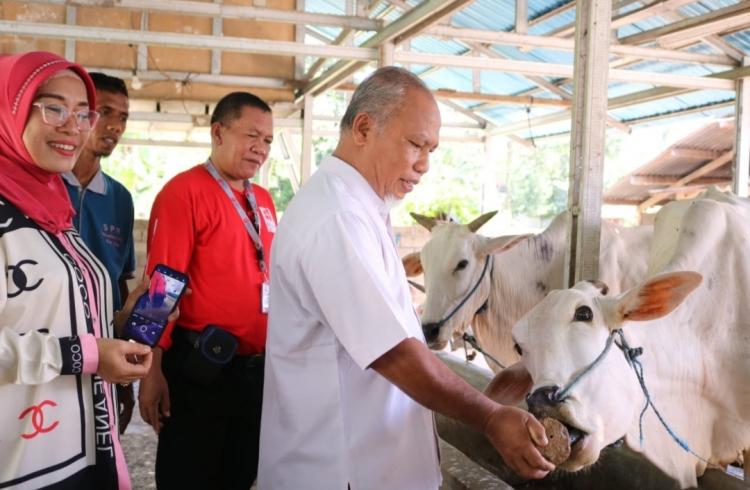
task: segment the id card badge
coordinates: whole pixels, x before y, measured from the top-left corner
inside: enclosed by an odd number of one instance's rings
[[[269,309],[270,293],[270,286],[268,282],[263,282],[261,289],[261,313],[267,314]]]

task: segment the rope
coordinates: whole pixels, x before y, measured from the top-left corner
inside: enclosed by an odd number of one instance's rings
[[[644,442],[643,427],[643,419],[647,410],[651,408],[666,431],[681,448],[701,461],[709,464],[708,460],[695,453],[689,446],[686,440],[677,435],[654,404],[645,382],[643,365],[637,358],[644,352],[642,347],[633,348],[629,346],[621,329],[616,329],[611,332],[607,339],[605,347],[595,360],[576,376],[561,390],[552,395],[552,401],[559,403],[565,400],[570,392],[581,380],[585,376],[600,364],[610,349],[613,343],[622,351],[628,363],[634,371],[646,400],[645,404],[639,416],[639,441],[642,448]],[[615,341],[615,336],[619,336],[619,341]]]
[[[494,269],[494,262],[492,254],[488,254],[485,260],[485,263],[481,274],[479,278],[472,288],[453,310],[448,315],[431,325],[432,329],[438,329],[457,313],[462,306],[468,301],[480,285],[488,269],[489,264],[492,263]]]
[[[481,348],[477,340],[474,336],[464,332],[462,338],[465,343],[468,343],[476,350],[492,361],[498,366],[502,369],[505,369],[505,366],[498,361],[498,360]]]
[[[643,429],[643,418],[649,406],[653,411],[662,425],[675,442],[687,452],[706,464],[710,464],[708,460],[694,452],[690,447],[686,440],[677,435],[654,404],[646,385],[644,376],[642,363],[637,359],[643,352],[643,347],[631,348],[624,337],[622,330],[618,329],[613,332],[613,336],[616,332],[620,338],[620,343],[617,343],[618,347],[622,350],[628,362],[633,369],[646,399],[646,403],[640,414],[639,421],[639,441],[642,448],[644,440]]]

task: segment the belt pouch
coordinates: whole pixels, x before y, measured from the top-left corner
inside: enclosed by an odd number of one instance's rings
[[[221,373],[223,367],[231,361],[237,350],[237,339],[230,333],[214,325],[208,325],[204,329],[191,344],[191,348],[183,365],[183,374],[192,381],[203,386],[207,386],[216,381]]]

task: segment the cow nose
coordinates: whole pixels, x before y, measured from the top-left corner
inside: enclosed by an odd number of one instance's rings
[[[422,325],[423,334],[424,334],[426,342],[430,343],[434,341],[438,338],[440,332],[441,324],[436,322],[432,323],[427,323]]]
[[[560,388],[556,385],[540,387],[526,397],[527,404],[530,412],[538,418],[540,418],[547,415],[550,409],[551,409],[561,402],[555,397]]]

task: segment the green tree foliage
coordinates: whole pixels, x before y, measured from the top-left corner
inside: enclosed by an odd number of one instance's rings
[[[550,219],[564,210],[567,204],[568,172],[568,142],[540,145],[530,151],[522,151],[515,153],[508,163],[507,184],[510,209],[513,216],[523,216]]]

